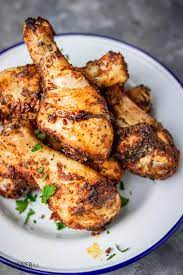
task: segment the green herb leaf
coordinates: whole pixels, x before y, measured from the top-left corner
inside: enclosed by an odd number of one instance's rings
[[[45,173],[42,178],[43,182],[48,176],[48,175],[49,174]]]
[[[41,167],[38,169],[38,174],[39,174],[43,173],[44,169],[45,168]]]
[[[27,195],[27,199],[31,201],[29,202],[35,202],[37,198],[37,194],[33,195],[30,191]]]
[[[56,190],[56,186],[54,185],[45,185],[43,189],[41,199],[42,197],[42,203],[48,204],[47,203],[50,197],[54,194]]]
[[[44,141],[46,137],[46,134],[42,132],[38,129],[37,128],[34,132],[38,139],[42,141]]]
[[[33,147],[31,151],[34,152],[38,151],[38,150],[42,149],[43,146],[42,145],[38,143],[39,144],[37,144]]]
[[[119,246],[120,245],[115,244],[116,247],[118,251],[121,251],[119,252],[123,253],[130,249],[129,247],[125,249],[121,250]]]
[[[24,212],[27,208],[28,204],[28,200],[26,199],[22,200],[17,200],[16,203],[16,209],[19,213],[20,214]]]
[[[56,222],[56,224],[57,230],[61,230],[66,227],[63,223],[59,221],[60,222]]]
[[[125,190],[125,187],[123,181],[121,181],[120,184],[119,188],[121,189],[119,190]]]
[[[113,254],[109,256],[106,260],[109,260],[113,258],[116,254]]]
[[[34,222],[34,224],[38,222],[36,220],[32,221]]]
[[[121,206],[124,207],[128,204],[129,200],[129,198],[124,198],[126,197],[121,196]]]
[[[25,226],[27,224],[31,216],[35,214],[35,211],[31,209],[30,208],[25,221],[24,224]]]
[[[107,234],[110,234],[110,232],[111,231],[107,230]]]

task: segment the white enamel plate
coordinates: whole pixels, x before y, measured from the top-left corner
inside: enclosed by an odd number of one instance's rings
[[[183,220],[183,186],[182,182],[183,170],[180,162],[180,168],[174,176],[164,181],[153,181],[126,173],[123,180],[125,187],[124,196],[130,199],[128,204],[118,218],[111,223],[106,230],[99,237],[93,236],[88,232],[70,230],[66,228],[58,231],[54,222],[49,220],[50,212],[45,205],[41,204],[39,194],[37,201],[28,206],[37,213],[29,219],[27,226],[23,225],[27,212],[20,215],[15,209],[16,205],[14,200],[7,200],[0,197],[0,261],[6,264],[21,270],[39,274],[62,273],[90,273],[97,274],[111,271],[132,263],[149,253],[171,236]],[[130,85],[144,84],[150,87],[153,93],[154,116],[171,132],[180,151],[183,152],[183,129],[182,125],[183,109],[183,90],[179,81],[169,71],[153,58],[142,51],[130,45],[110,38],[93,35],[73,34],[65,34],[55,37],[59,47],[63,49],[64,53],[69,55],[72,63],[77,66],[83,66],[87,61],[97,59],[110,50],[120,52],[124,55],[130,74]],[[26,64],[31,62],[25,45],[21,43],[3,51],[0,55],[0,70]],[[86,249],[96,242],[102,251],[101,257],[94,259],[88,254]],[[105,250],[109,247],[113,248],[111,254],[115,254],[112,258],[107,260]],[[115,244],[119,245],[121,249],[130,248],[122,253],[116,249]]]

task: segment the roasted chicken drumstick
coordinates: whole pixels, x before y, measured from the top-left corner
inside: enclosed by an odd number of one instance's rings
[[[0,72],[0,116],[1,120],[7,121],[11,121],[12,119],[20,121],[22,120],[26,120],[30,122],[35,122],[39,108],[40,100],[43,93],[41,85],[41,78],[36,66],[32,64],[20,67],[8,69],[4,71]],[[20,178],[14,178],[13,174],[9,172],[5,165],[1,164],[2,172],[0,178],[0,194],[6,197],[11,198],[17,198],[22,195],[27,191],[35,189],[35,186],[29,186],[29,184]],[[112,158],[108,160],[102,161],[90,161],[86,163],[96,170],[102,175],[111,180],[117,182],[121,179],[123,171],[118,161]],[[61,150],[61,144],[57,141],[48,136],[47,140],[50,146],[56,150]],[[121,66],[119,66],[119,75],[121,72]],[[111,57],[108,61],[111,62]],[[110,79],[107,83],[110,84]],[[109,55],[111,56],[111,52]],[[107,56],[108,54],[104,55]]]
[[[45,94],[40,106],[37,119],[39,129],[55,137],[62,143],[65,154],[75,159],[84,159],[103,160],[107,159],[110,153],[113,141],[113,131],[108,110],[105,101],[98,91],[90,85],[84,75],[70,64],[66,58],[62,55],[53,39],[54,32],[49,22],[42,18],[38,17],[37,19],[28,18],[25,23],[24,30],[24,40],[34,63],[38,68],[42,77]]]
[[[9,125],[2,132],[0,136],[0,149],[1,159],[8,169],[10,168],[14,170],[14,175],[21,177],[28,181],[34,181],[42,190],[45,185],[52,185],[56,186],[56,193],[49,199],[48,204],[55,216],[59,219],[67,226],[75,229],[98,230],[102,228],[109,222],[119,213],[121,206],[121,199],[116,187],[111,182],[107,180],[98,173],[90,168],[76,161],[69,159],[61,153],[57,152],[42,144],[40,142],[33,134],[31,129],[27,126]],[[42,167],[44,174],[39,174],[38,169]]]
[[[179,162],[179,153],[169,132],[163,128],[163,126],[137,106],[124,92],[120,86],[117,85],[110,88],[106,91],[106,99],[110,108],[114,115],[114,123],[118,137],[116,152],[118,159],[120,159],[124,167],[128,169],[135,174],[153,179],[165,179],[174,174],[177,169]]]

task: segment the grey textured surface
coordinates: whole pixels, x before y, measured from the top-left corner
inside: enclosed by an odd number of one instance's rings
[[[179,78],[183,80],[182,72],[183,68],[183,0],[163,0],[155,1],[141,0],[137,1],[133,0],[102,0],[77,0],[73,1],[69,0],[56,0],[44,1],[35,0],[27,1],[19,0],[15,1],[7,0],[0,0],[0,32],[1,36],[0,43],[0,50],[22,40],[22,36],[21,32],[24,19],[29,16],[36,16],[40,15],[49,19],[53,25],[56,32],[91,32],[109,35],[126,41],[142,48],[154,55],[176,73]],[[140,261],[119,271],[113,272],[113,274],[134,274],[149,275],[153,274],[178,275],[183,275],[183,226],[167,243]],[[0,264],[0,275],[26,274]]]

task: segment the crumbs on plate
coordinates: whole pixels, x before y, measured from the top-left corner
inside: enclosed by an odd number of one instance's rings
[[[102,251],[98,243],[94,242],[91,246],[87,248],[87,252],[91,257],[95,259],[99,258],[102,254]]]

